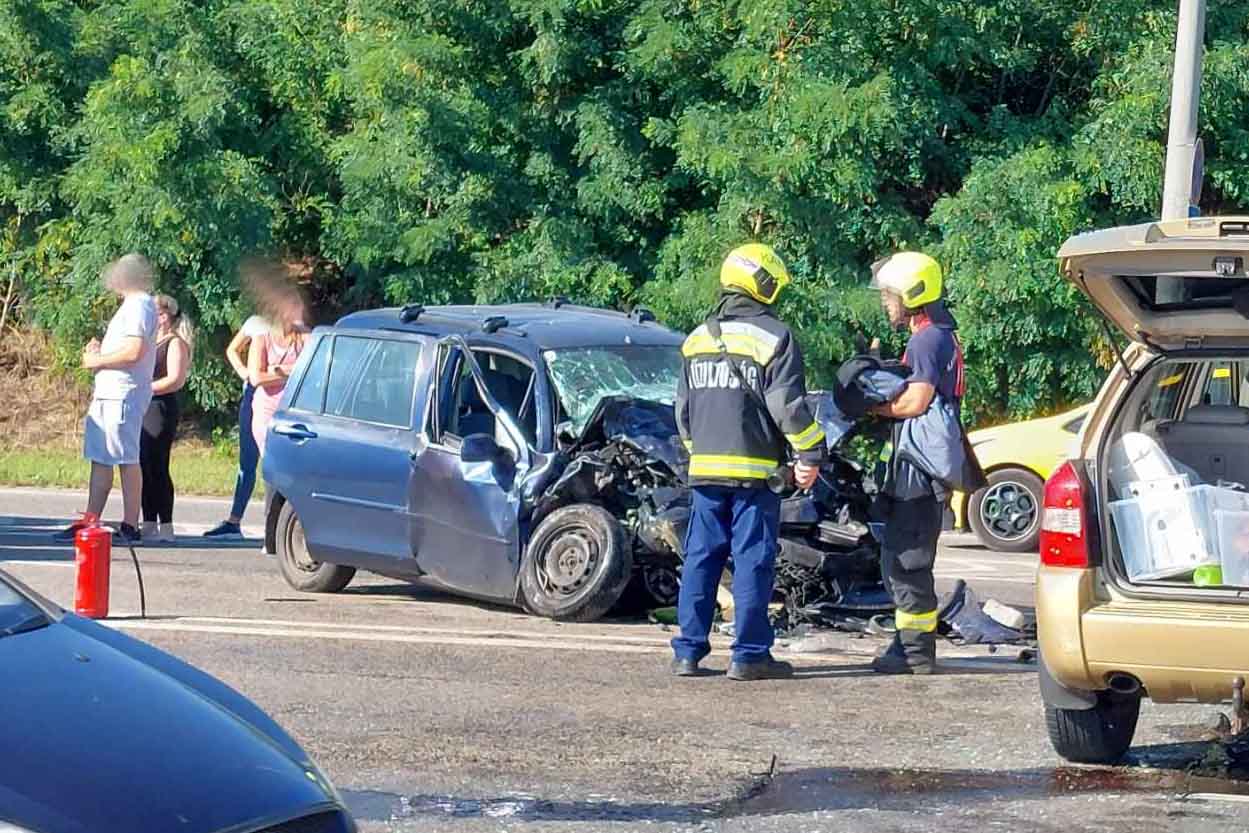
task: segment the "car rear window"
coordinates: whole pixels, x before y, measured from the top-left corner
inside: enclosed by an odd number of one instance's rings
[[[1190,277],[1121,276],[1118,279],[1128,286],[1144,308],[1154,311],[1176,311],[1190,309],[1229,309],[1233,307],[1233,296],[1239,291],[1249,292],[1249,278]],[[1164,288],[1160,296],[1160,287],[1164,287],[1171,281],[1170,288]]]

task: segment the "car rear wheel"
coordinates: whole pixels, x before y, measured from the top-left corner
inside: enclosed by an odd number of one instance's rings
[[[1031,472],[1016,467],[994,471],[988,475],[988,486],[974,493],[969,502],[968,519],[973,530],[983,545],[991,549],[1010,552],[1034,552],[1038,549],[1040,521],[1044,485],[1041,479]]]
[[[1099,692],[1096,706],[1087,710],[1075,710],[1046,706],[1046,723],[1051,742],[1056,752],[1065,759],[1074,763],[1107,764],[1120,760],[1130,746],[1139,716],[1141,697],[1139,693],[1127,695],[1110,692]]]
[[[302,525],[291,504],[287,502],[282,507],[278,516],[276,534],[276,553],[283,577],[291,587],[302,592],[331,593],[340,591],[346,587],[355,575],[355,568],[319,562],[312,558],[307,547]]]
[[[578,504],[557,509],[541,522],[531,537],[526,558],[521,571],[521,595],[527,609],[536,614],[557,620],[576,621],[592,621],[605,615],[620,599],[632,575],[632,554],[626,534],[619,523],[607,510],[595,505]]]

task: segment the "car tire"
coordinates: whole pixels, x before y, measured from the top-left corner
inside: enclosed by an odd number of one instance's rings
[[[998,469],[988,475],[988,485],[974,493],[968,502],[967,518],[972,530],[983,545],[989,549],[1008,552],[1036,552],[1038,548],[1044,485],[1042,480],[1032,472],[1018,468]]]
[[[355,568],[314,561],[308,552],[301,523],[291,504],[287,501],[280,509],[276,526],[276,554],[283,577],[292,588],[301,592],[322,593],[335,593],[345,588],[355,576]]]
[[[521,570],[520,585],[522,599],[529,612],[556,620],[586,622],[599,619],[617,604],[632,577],[632,552],[625,532],[618,521],[604,508],[588,504],[576,504],[555,510],[541,522],[532,534]]]
[[[1059,755],[1070,762],[1088,764],[1111,764],[1121,759],[1130,746],[1136,729],[1142,699],[1140,694],[1125,695],[1109,692],[1099,692],[1096,705],[1092,709],[1076,710],[1046,706],[1046,723],[1052,746]]]
[[[627,616],[642,614],[657,609],[675,606],[679,600],[680,577],[679,563],[674,560],[674,564],[639,564],[635,561],[633,574],[615,608],[615,612]]]

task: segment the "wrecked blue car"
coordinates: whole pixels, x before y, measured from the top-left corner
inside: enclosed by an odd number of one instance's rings
[[[678,593],[682,542],[688,518],[687,456],[677,434],[672,405],[681,368],[681,334],[660,326],[646,310],[625,313],[554,303],[386,309],[348,315],[332,327],[318,328],[296,367],[270,430],[263,470],[267,487],[266,542],[290,586],[305,592],[337,592],[361,569],[404,580],[422,580],[463,596],[515,605],[554,619],[589,621],[603,616],[626,598],[648,605],[672,604]],[[789,609],[873,613],[892,609],[880,585],[878,549],[867,526],[868,500],[859,468],[834,453],[816,489],[786,499],[778,583]]]

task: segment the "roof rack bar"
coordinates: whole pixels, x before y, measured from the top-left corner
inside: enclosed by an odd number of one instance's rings
[[[494,333],[508,326],[509,322],[505,316],[497,315],[488,317],[481,323],[481,331],[488,334]]]
[[[572,303],[566,296],[559,295],[549,298],[546,305],[553,309],[558,309],[564,306],[569,305]]]
[[[407,324],[417,321],[424,311],[424,305],[417,303],[405,305],[401,310],[399,317],[401,322]]]
[[[657,321],[657,318],[651,310],[643,306],[636,306],[629,312],[629,318],[636,323],[641,324]]]

